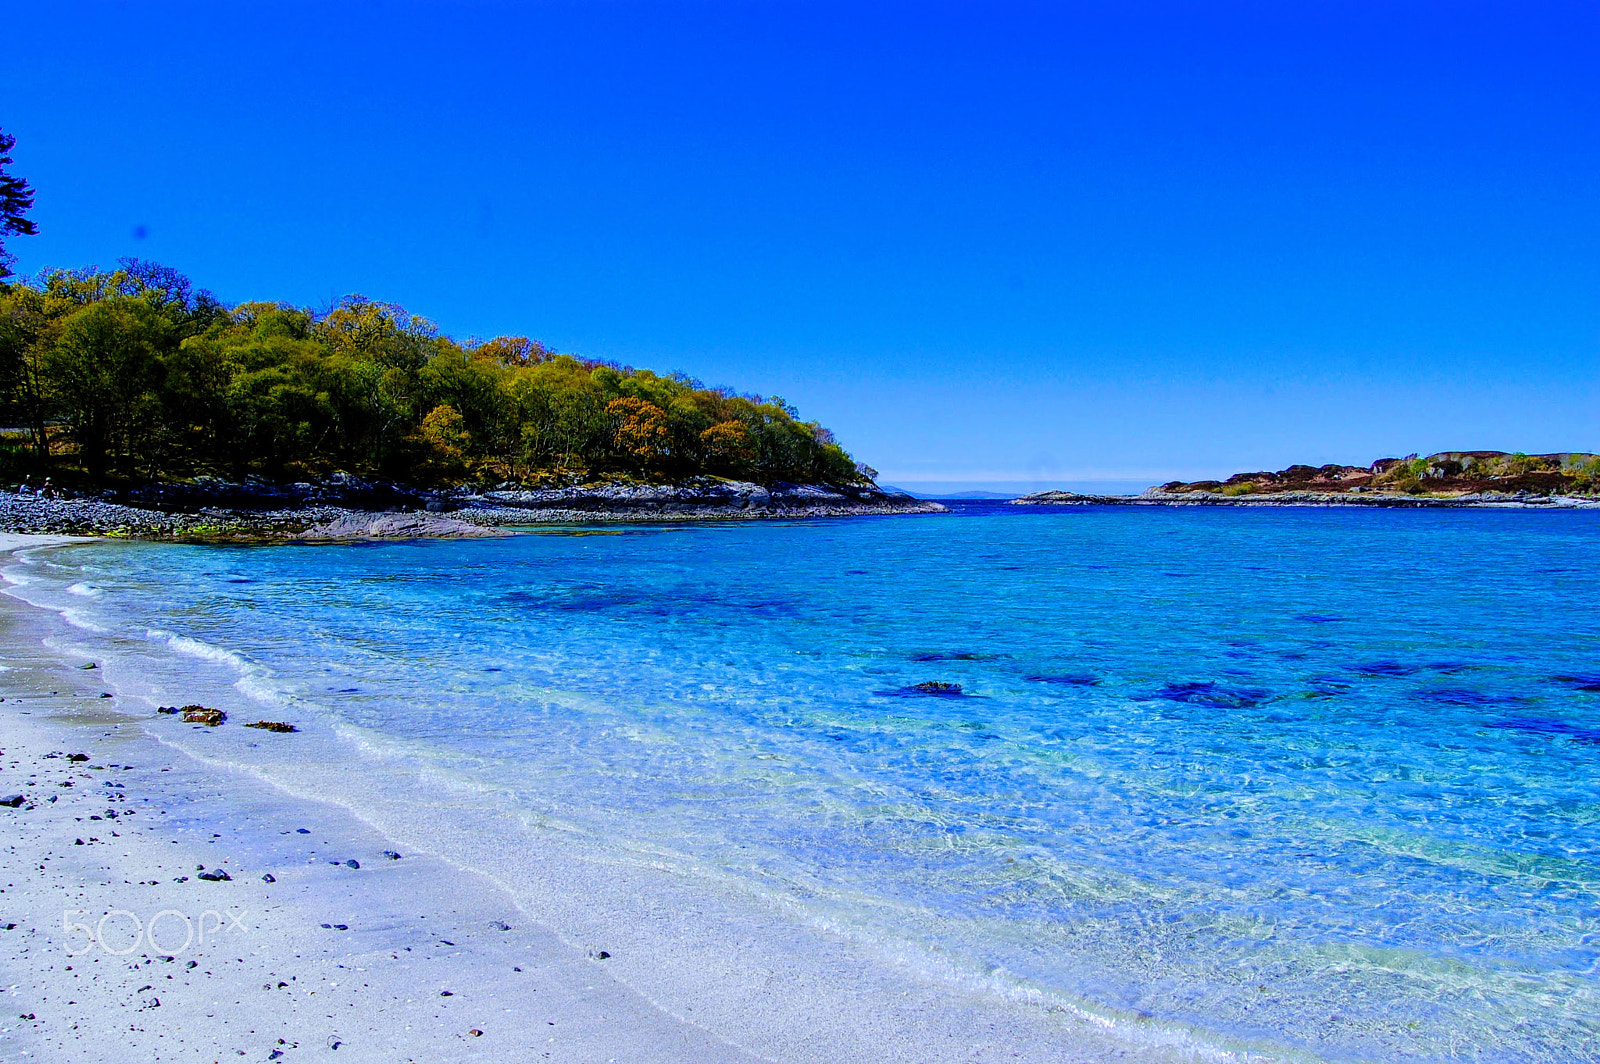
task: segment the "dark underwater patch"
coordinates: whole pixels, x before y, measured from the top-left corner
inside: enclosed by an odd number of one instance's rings
[[[638,592],[606,592],[590,589],[548,592],[521,590],[507,592],[501,596],[501,601],[508,604],[533,607],[541,609],[580,612],[591,612],[624,607],[632,607],[648,601],[648,596]]]
[[[1069,674],[1034,674],[1023,677],[1026,681],[1059,685],[1082,686],[1096,686],[1100,684],[1100,678],[1092,674],[1084,673],[1071,673]]]
[[[1518,731],[1534,734],[1557,736],[1584,743],[1600,745],[1600,729],[1581,726],[1554,719],[1520,717],[1487,723],[1489,728]]]
[[[1416,671],[1414,667],[1391,660],[1380,660],[1362,664],[1355,667],[1355,671],[1363,675],[1370,676],[1400,677],[1409,675]]]
[[[1258,688],[1229,686],[1211,682],[1169,683],[1151,697],[1185,704],[1216,708],[1233,709],[1246,708],[1258,705],[1270,697],[1270,692]]]
[[[961,684],[939,681],[929,681],[895,689],[875,692],[879,697],[924,698],[930,697],[950,699],[972,697],[964,692]]]
[[[1475,707],[1498,705],[1521,702],[1523,700],[1514,696],[1489,694],[1469,689],[1438,689],[1419,692],[1414,697],[1419,700],[1448,705]]]
[[[1555,681],[1570,687],[1575,690],[1585,692],[1600,693],[1600,675],[1592,674],[1565,674],[1552,677]]]
[[[1319,624],[1335,623],[1344,620],[1344,617],[1337,615],[1313,614],[1308,613],[1293,616],[1294,620],[1308,623]]]
[[[913,655],[910,660],[917,662],[929,662],[962,661],[985,662],[999,660],[1003,655],[983,653],[958,651],[960,652],[937,652],[921,653]]]

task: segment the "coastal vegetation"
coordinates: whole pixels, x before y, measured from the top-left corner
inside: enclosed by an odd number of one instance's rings
[[[825,427],[804,420],[784,401],[707,387],[681,374],[666,375],[556,352],[525,336],[456,340],[399,306],[351,294],[320,312],[279,302],[225,304],[171,268],[127,258],[114,269],[53,270],[25,280],[0,281],[0,401],[8,427],[3,459],[13,477],[30,472],[94,485],[214,477],[293,483],[342,472],[417,484],[512,483],[529,486],[570,484],[599,477],[666,483],[706,475],[761,483],[870,484],[874,471],[855,463]]]

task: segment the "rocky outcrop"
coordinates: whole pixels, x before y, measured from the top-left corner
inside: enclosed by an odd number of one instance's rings
[[[1132,496],[1115,496],[1084,494],[1062,490],[1052,490],[1024,495],[1010,501],[1012,505],[1026,506],[1041,505],[1065,506],[1070,505],[1120,505],[1127,504],[1137,498]]]
[[[558,488],[525,489],[506,486],[485,492],[450,496],[453,514],[467,520],[492,520],[498,523],[559,522],[606,520],[640,521],[715,520],[759,518],[830,517],[863,515],[946,512],[943,505],[871,487],[842,487],[784,484],[766,486],[745,482],[698,478],[676,485],[600,484]]]

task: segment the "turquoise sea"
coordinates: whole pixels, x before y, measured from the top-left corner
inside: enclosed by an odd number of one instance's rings
[[[150,700],[192,701],[186,682],[226,681],[232,715],[289,719],[347,737],[388,737],[453,779],[488,781],[536,819],[557,817],[589,838],[681,857],[833,928],[1093,1010],[1310,1060],[1568,1062],[1600,1059],[1600,513],[1571,512],[1105,508],[1044,510],[971,503],[947,516],[546,530],[499,541],[253,548],[104,543],[38,553],[14,571],[18,594],[53,608],[137,665]]]

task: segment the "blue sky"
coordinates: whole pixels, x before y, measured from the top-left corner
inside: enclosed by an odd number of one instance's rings
[[[566,350],[785,397],[899,485],[1125,484],[1454,448],[1600,450],[1600,4],[1284,3],[981,3],[61,4],[10,10],[0,81],[0,126],[18,137],[15,170],[37,186],[39,237],[11,241],[22,271],[142,256],[178,267],[228,301],[271,298],[318,306],[349,291],[403,304],[457,336],[522,333]]]

